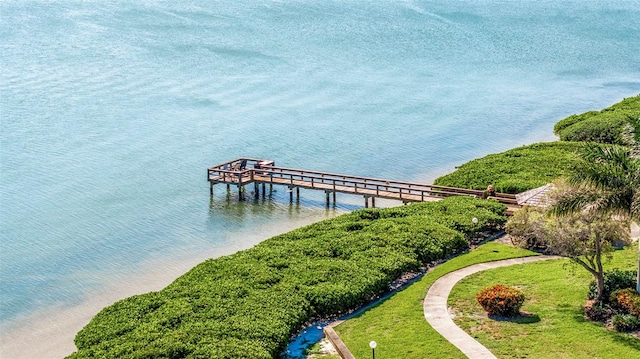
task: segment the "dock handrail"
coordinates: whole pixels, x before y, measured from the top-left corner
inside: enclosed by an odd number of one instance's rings
[[[270,177],[288,179],[293,182],[294,181],[309,182],[312,189],[317,184],[330,184],[335,187],[342,186],[347,186],[353,188],[356,194],[365,190],[375,190],[377,196],[381,192],[394,193],[398,193],[402,199],[402,195],[420,195],[424,194],[428,196],[447,196],[461,194],[482,197],[484,192],[479,190],[473,190],[402,181],[373,178],[315,171],[303,170],[281,167],[271,167],[259,170],[263,175],[267,173]]]
[[[405,201],[424,201],[434,197],[439,198],[460,195],[487,198],[485,191],[403,181],[350,175],[275,166],[275,161],[250,158],[239,158],[228,162],[208,168],[208,180],[212,183],[224,183],[242,186],[252,183],[266,183],[284,185],[290,188],[306,188],[322,190],[326,192],[338,192],[359,194],[369,197],[391,198]],[[506,204],[518,204],[514,194],[496,193],[495,196],[488,197]],[[246,167],[240,170],[234,168],[243,163]]]

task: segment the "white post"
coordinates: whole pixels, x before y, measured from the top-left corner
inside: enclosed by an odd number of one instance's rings
[[[639,223],[631,222],[630,230],[630,234],[631,240],[637,242],[638,246],[638,267],[637,269],[638,271],[637,276],[636,289],[640,294],[640,226],[637,224]]]

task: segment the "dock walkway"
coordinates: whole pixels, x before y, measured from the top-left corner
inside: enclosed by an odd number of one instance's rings
[[[299,188],[325,191],[327,207],[332,197],[334,205],[336,200],[336,193],[354,194],[363,196],[365,200],[365,207],[369,207],[369,200],[371,200],[371,206],[375,208],[375,198],[398,200],[404,203],[414,202],[435,201],[451,196],[457,196],[461,195],[479,198],[487,198],[484,191],[409,182],[356,176],[274,166],[276,161],[269,160],[246,158],[240,158],[208,168],[207,179],[210,183],[210,192],[213,196],[213,187],[217,184],[226,184],[228,189],[232,185],[237,186],[240,199],[244,199],[244,187],[253,183],[255,190],[255,195],[259,196],[261,185],[263,196],[266,191],[266,184],[271,191],[274,185],[282,185],[287,187],[290,194],[290,200],[293,201],[293,191],[299,197]],[[495,196],[488,197],[507,205],[510,212],[520,207],[514,194],[496,193]]]

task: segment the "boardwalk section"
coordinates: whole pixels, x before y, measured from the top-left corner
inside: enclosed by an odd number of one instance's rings
[[[299,188],[325,191],[328,206],[332,198],[335,205],[336,193],[354,194],[364,196],[366,208],[371,200],[371,206],[375,207],[375,198],[398,200],[405,203],[413,202],[436,201],[446,197],[463,195],[486,199],[485,191],[432,185],[419,183],[373,178],[300,169],[296,169],[276,166],[274,160],[269,160],[246,158],[240,158],[208,168],[207,178],[210,183],[210,191],[213,196],[213,186],[217,184],[226,184],[228,189],[233,185],[238,187],[240,199],[244,199],[244,187],[253,184],[255,188],[254,195],[259,196],[261,185],[263,196],[266,191],[266,184],[271,191],[274,185],[287,186],[292,201],[294,192],[299,196]],[[493,198],[515,209],[518,205],[515,195],[498,193]]]

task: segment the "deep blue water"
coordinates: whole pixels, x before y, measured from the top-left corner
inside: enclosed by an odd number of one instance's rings
[[[553,140],[552,125],[570,114],[602,108],[640,92],[640,1],[631,1],[215,1],[68,1],[0,1],[0,323],[4,333],[30,324],[31,316],[57,308],[81,307],[87,299],[109,290],[116,298],[161,287],[201,260],[249,247],[272,235],[361,205],[361,199],[340,198],[338,210],[325,210],[321,194],[303,192],[301,205],[290,206],[282,189],[267,203],[227,201],[221,188],[211,204],[205,179],[206,167],[241,156],[274,159],[278,165],[384,178],[428,181],[473,158],[534,142]],[[148,287],[129,279],[147,275]]]

